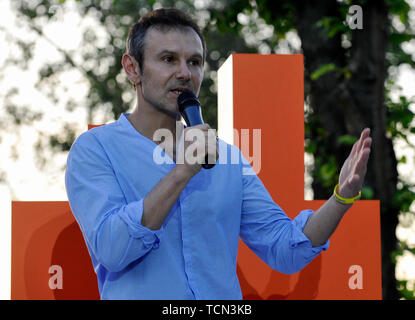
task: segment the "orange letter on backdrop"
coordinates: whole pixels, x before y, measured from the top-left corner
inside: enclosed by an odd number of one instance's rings
[[[252,160],[252,165],[274,199],[292,219],[303,209],[316,209],[323,204],[322,200],[304,201],[304,116],[303,93],[303,55],[259,55],[237,54],[231,56],[219,70],[218,111],[218,123],[219,135],[228,142],[241,146],[239,139],[245,139],[248,132],[256,142],[243,150],[245,158]],[[240,242],[237,270],[244,297],[248,299],[381,299],[380,235],[379,201],[359,201],[349,210],[330,240],[330,247],[299,273],[289,276],[273,271]],[[67,202],[30,202],[14,201],[12,205],[12,256],[11,299],[99,299],[97,280],[84,240]],[[259,150],[258,139],[261,145]]]
[[[303,77],[303,55],[270,55],[236,54],[229,57],[218,72],[218,134],[228,142],[238,144],[237,137],[232,135],[233,130],[249,129],[251,133],[256,129],[261,129],[261,165],[258,175],[274,200],[286,213],[292,219],[303,209],[318,209],[325,201],[320,200],[304,201],[304,100]],[[240,241],[237,270],[243,293],[245,299],[381,299],[381,281],[380,212],[379,201],[361,201],[356,203],[346,214],[331,238],[329,249],[321,254],[303,270],[293,275],[285,275],[272,270]],[[350,266],[360,265],[363,282],[362,289],[350,288],[349,281],[352,276],[349,272]],[[250,155],[244,154],[247,159]]]

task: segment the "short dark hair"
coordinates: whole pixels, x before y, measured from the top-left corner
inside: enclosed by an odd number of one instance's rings
[[[140,72],[141,74],[143,69],[145,37],[147,30],[152,27],[158,28],[162,30],[174,28],[179,29],[183,29],[186,27],[191,27],[197,34],[201,40],[203,48],[203,62],[206,58],[206,45],[205,40],[198,25],[190,16],[179,10],[174,8],[162,8],[149,12],[138,20],[135,24],[130,27],[126,43],[126,53],[134,57],[138,63],[140,68]]]

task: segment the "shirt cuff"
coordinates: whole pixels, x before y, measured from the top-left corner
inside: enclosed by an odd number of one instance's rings
[[[328,249],[330,243],[328,239],[324,244],[313,248],[311,241],[307,238],[303,232],[304,227],[309,217],[315,211],[311,210],[302,210],[293,221],[294,229],[290,243],[290,247],[293,248],[300,246],[311,249],[311,255],[309,258],[313,258],[318,255],[322,251],[324,251]]]
[[[162,234],[164,230],[164,225],[158,230],[152,230],[142,225],[141,223],[143,212],[143,199],[130,203],[122,208],[120,212],[120,218],[126,223],[128,227],[128,231],[131,237],[141,240],[146,248],[150,248],[157,249],[159,245]]]

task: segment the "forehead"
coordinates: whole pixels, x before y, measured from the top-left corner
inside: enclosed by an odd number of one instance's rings
[[[166,50],[174,52],[185,52],[190,55],[197,54],[203,55],[203,47],[201,39],[196,32],[190,27],[172,28],[166,27],[158,28],[152,27],[148,29],[145,38],[145,47],[146,54],[156,54],[161,51]]]

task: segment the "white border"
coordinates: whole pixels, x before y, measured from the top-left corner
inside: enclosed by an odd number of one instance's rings
[[[227,59],[218,70],[218,134],[219,138],[230,144],[234,145],[233,136],[233,69],[233,55],[230,55]]]

